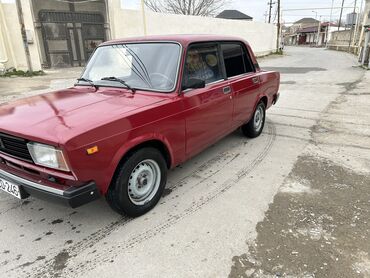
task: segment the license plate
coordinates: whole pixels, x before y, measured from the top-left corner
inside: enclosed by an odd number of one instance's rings
[[[4,190],[3,191],[8,193],[20,199],[22,198],[21,195],[20,188],[19,186],[12,183],[8,181],[1,178],[0,179],[0,190]]]

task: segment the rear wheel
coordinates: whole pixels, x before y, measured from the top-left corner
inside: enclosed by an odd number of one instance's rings
[[[120,214],[125,214],[129,216],[136,217],[146,213],[156,205],[161,197],[167,180],[167,166],[162,154],[156,148],[143,148],[129,155],[118,168],[117,172],[107,193],[106,198],[111,207]]]
[[[262,132],[265,122],[265,115],[266,109],[265,105],[263,101],[260,101],[257,106],[253,115],[253,116],[248,123],[243,125],[241,129],[244,135],[250,138],[254,138],[259,136]]]

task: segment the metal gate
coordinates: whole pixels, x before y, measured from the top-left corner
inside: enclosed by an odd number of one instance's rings
[[[89,57],[97,45],[101,44],[105,39],[104,18],[101,14],[97,13],[71,12],[69,11],[64,12],[54,11],[40,11],[39,16],[44,46],[47,62],[49,67],[59,67],[80,66],[84,66]]]

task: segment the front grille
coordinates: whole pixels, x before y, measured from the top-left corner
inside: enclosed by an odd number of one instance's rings
[[[27,147],[27,143],[28,141],[22,138],[17,137],[2,133],[0,133],[0,151],[13,157],[30,162],[32,162],[33,161]]]

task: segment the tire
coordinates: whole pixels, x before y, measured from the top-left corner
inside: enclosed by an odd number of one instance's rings
[[[157,204],[161,197],[167,181],[167,165],[165,160],[160,151],[154,148],[149,148],[145,147],[136,151],[124,159],[122,163],[118,167],[106,196],[107,201],[113,210],[121,214],[133,217],[137,217],[144,214],[152,209]]]
[[[245,136],[251,138],[255,138],[259,136],[262,132],[264,127],[265,121],[266,108],[264,102],[260,101],[257,106],[254,112],[252,117],[248,123],[244,124],[241,128],[242,131]]]

